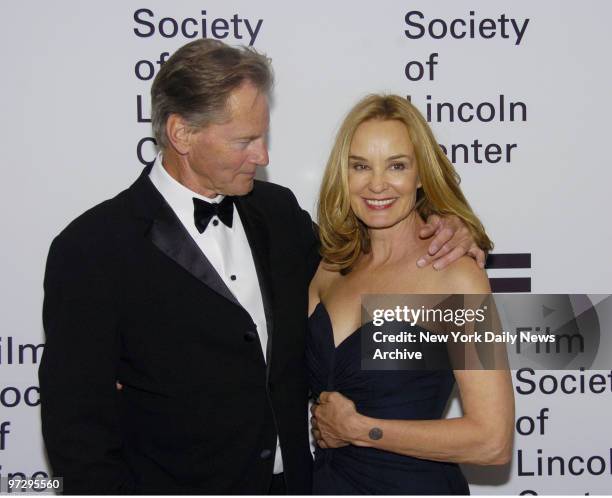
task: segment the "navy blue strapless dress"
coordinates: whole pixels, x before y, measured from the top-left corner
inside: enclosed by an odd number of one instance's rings
[[[441,418],[455,381],[451,371],[361,371],[361,341],[359,328],[335,348],[331,322],[324,305],[320,302],[309,319],[309,333],[307,338],[306,355],[311,390],[315,400],[322,391],[338,391],[353,401],[361,414],[382,419],[437,419]],[[352,494],[436,494],[440,495],[457,494],[469,494],[469,487],[458,465],[419,459],[376,449],[350,445],[341,448],[329,449],[316,448],[315,454],[313,494],[331,495]]]

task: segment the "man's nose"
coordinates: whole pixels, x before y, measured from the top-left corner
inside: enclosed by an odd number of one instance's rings
[[[263,140],[258,140],[258,144],[255,144],[255,148],[253,152],[252,162],[259,166],[266,167],[269,163],[269,158],[268,149],[266,141],[262,139]]]

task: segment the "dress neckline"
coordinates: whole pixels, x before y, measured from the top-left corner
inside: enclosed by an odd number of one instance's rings
[[[337,351],[343,347],[345,343],[349,342],[354,339],[354,337],[359,335],[364,325],[360,326],[347,336],[337,345],[335,343],[334,333],[331,318],[327,309],[322,301],[319,301],[315,307],[312,313],[308,318],[310,319],[316,314],[319,309],[323,311],[327,321],[328,327],[326,327],[328,339],[333,350]]]

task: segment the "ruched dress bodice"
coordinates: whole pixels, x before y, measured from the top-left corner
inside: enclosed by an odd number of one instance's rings
[[[428,420],[441,418],[454,384],[453,371],[379,370],[361,370],[361,335],[363,328],[358,329],[335,347],[331,320],[324,305],[319,303],[310,317],[306,351],[306,358],[312,395],[316,399],[322,391],[337,391],[353,401],[359,413],[371,417],[383,419]],[[470,494],[467,483],[457,464],[424,460],[376,449],[349,445],[341,448],[331,449],[316,448],[313,490],[315,494]]]

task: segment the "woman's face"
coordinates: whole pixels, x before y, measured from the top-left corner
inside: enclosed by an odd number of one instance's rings
[[[350,146],[348,175],[350,202],[355,215],[369,228],[387,228],[395,225],[407,218],[415,206],[417,189],[421,186],[417,170],[414,148],[405,125],[401,121],[391,120],[372,120],[362,123],[356,130]]]

